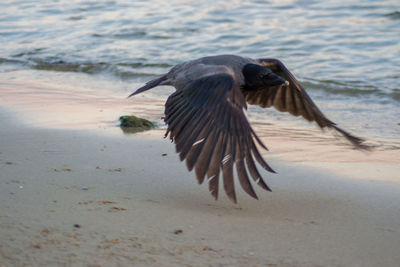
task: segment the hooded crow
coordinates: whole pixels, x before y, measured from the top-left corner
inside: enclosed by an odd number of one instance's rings
[[[322,113],[290,71],[285,66],[280,60],[267,58],[259,59],[246,58],[234,55],[219,55],[201,58],[181,63],[175,66],[165,75],[150,81],[130,95],[130,97],[155,87],[163,85],[175,87],[176,91],[168,97],[165,106],[165,114],[164,121],[168,126],[165,137],[169,136],[176,145],[176,149],[181,161],[185,160],[189,171],[195,170],[197,180],[201,184],[207,176],[209,183],[209,189],[213,197],[217,200],[218,194],[220,173],[222,172],[222,184],[227,195],[235,204],[237,200],[234,185],[234,166],[240,184],[245,192],[257,199],[257,196],[250,182],[249,176],[261,187],[266,190],[271,191],[256,167],[255,160],[266,170],[275,173],[262,157],[257,147],[256,143],[262,148],[267,149],[251,127],[243,111],[247,108],[247,104],[256,105],[266,108],[272,106],[282,112],[288,112],[295,116],[301,116],[310,122],[314,122],[321,128],[330,128],[335,130],[345,137],[355,148],[365,149],[364,140],[353,135],[340,128]]]

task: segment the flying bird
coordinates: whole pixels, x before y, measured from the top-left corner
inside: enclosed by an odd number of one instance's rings
[[[189,171],[195,170],[196,176],[200,185],[207,176],[209,184],[209,189],[213,197],[217,200],[221,171],[223,187],[228,197],[235,203],[237,202],[234,184],[234,166],[240,184],[244,191],[254,198],[258,198],[250,182],[249,176],[263,189],[271,191],[270,187],[266,184],[256,166],[255,160],[266,170],[275,174],[275,172],[262,157],[256,144],[263,148],[267,149],[251,127],[244,112],[248,104],[260,106],[264,108],[273,107],[282,112],[288,112],[295,116],[301,116],[310,122],[314,122],[321,128],[330,128],[336,130],[357,148],[365,149],[364,140],[351,134],[340,128],[323,114],[293,75],[280,60],[271,58],[254,59],[231,55],[219,55],[201,58],[181,63],[173,67],[168,73],[148,82],[129,96],[130,97],[155,87],[164,85],[175,87],[176,91],[168,97],[165,106],[165,114],[164,121],[168,126],[166,134],[174,142],[181,161],[185,160]]]

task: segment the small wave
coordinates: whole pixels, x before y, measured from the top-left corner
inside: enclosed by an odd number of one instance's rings
[[[124,28],[114,32],[98,33],[94,33],[90,36],[97,38],[118,39],[134,40],[141,39],[148,39],[153,40],[164,39],[168,39],[179,38],[179,37],[191,35],[199,31],[198,29],[190,27],[175,27],[164,29],[166,28],[154,28],[150,30],[145,28],[130,27],[128,28]]]
[[[305,87],[312,89],[316,89],[321,90],[328,92],[332,94],[338,94],[352,96],[362,95],[369,94],[376,94],[382,91],[377,88],[370,85],[361,84],[360,81],[356,81],[340,82],[332,80],[312,80],[312,82],[308,81],[303,83]]]
[[[23,61],[21,60],[12,59],[4,58],[0,58],[0,64],[23,64]]]
[[[79,15],[75,16],[70,16],[68,19],[68,20],[75,21],[86,19],[84,18],[86,17]]]
[[[122,29],[116,32],[102,33],[94,33],[90,36],[97,38],[117,39],[136,40],[139,38],[154,40],[161,39],[172,39],[172,38],[194,33],[196,31],[193,29],[183,29],[175,28],[166,30],[160,29],[155,32],[149,32],[144,29],[130,28]]]
[[[160,39],[172,39],[173,37],[167,34],[148,34],[144,31],[139,31],[135,32],[116,33],[112,34],[100,34],[96,33],[92,34],[92,37],[102,38],[119,39],[135,39],[135,40],[140,37],[146,37],[149,39],[155,39],[153,40]]]
[[[47,70],[65,72],[81,72],[91,74],[99,73],[105,70],[109,67],[108,64],[102,62],[94,63],[86,62],[88,63],[83,63],[67,62],[61,59],[55,58],[48,58],[44,59],[36,58],[30,58],[26,64],[34,69],[43,70]]]
[[[123,39],[134,39],[139,37],[146,36],[146,32],[144,31],[135,31],[131,32],[126,32],[118,33],[102,34],[96,33],[92,34],[92,37],[100,38]]]
[[[115,64],[106,62],[69,62],[57,57],[47,57],[43,58],[33,57],[28,57],[35,54],[32,50],[27,52],[22,52],[13,56],[19,59],[7,58],[0,58],[0,64],[16,64],[38,70],[42,70],[64,72],[72,72],[83,73],[92,75],[101,73],[106,74],[110,74],[123,80],[128,80],[143,77],[155,76],[154,68],[169,69],[172,65],[165,63],[138,62],[126,63],[119,63]],[[142,70],[148,68],[149,68],[149,72],[144,71]]]
[[[395,89],[391,94],[392,98],[398,101],[400,101],[400,89]]]
[[[121,66],[126,66],[134,68],[143,67],[156,67],[165,68],[169,68],[173,67],[173,65],[165,63],[148,63],[137,62],[133,63],[120,63],[116,65]]]
[[[39,54],[45,50],[45,48],[35,48],[35,49],[23,52],[22,52],[12,55],[12,57],[19,57],[30,56]]]
[[[130,65],[129,67],[133,69],[139,67],[149,67],[152,65],[158,65],[156,64],[135,63],[129,64],[113,64],[102,62],[93,63],[91,62],[78,63],[70,62],[66,62],[62,60],[50,61],[45,61],[34,59],[36,60],[32,60],[35,64],[30,67],[40,70],[46,70],[68,72],[79,72],[89,74],[109,73],[110,74],[121,79],[126,80],[147,76],[154,76],[154,73],[139,72],[132,70],[127,69],[125,65]]]
[[[395,12],[391,12],[384,15],[385,17],[389,17],[389,18],[393,19],[397,20],[395,19],[400,19],[400,11],[393,11]]]
[[[383,101],[388,98],[395,101],[400,101],[400,90],[396,89],[393,89],[389,92],[386,91],[371,85],[366,84],[360,81],[351,81],[341,82],[330,80],[319,80],[309,79],[301,84],[303,84],[305,88],[312,90],[322,91],[333,95],[354,97],[365,96],[365,97],[372,96],[378,96]]]

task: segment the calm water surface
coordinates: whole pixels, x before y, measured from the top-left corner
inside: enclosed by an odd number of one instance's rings
[[[167,71],[174,65],[182,61],[213,54],[237,54],[250,57],[279,57],[291,69],[330,118],[344,127],[365,135],[386,139],[400,143],[400,0],[358,1],[354,0],[308,1],[273,0],[269,1],[193,1],[189,0],[161,1],[70,1],[10,1],[2,0],[0,4],[0,79],[12,79],[22,68],[34,77],[55,77],[60,81],[80,81],[107,80],[116,86],[103,86],[111,94],[117,90],[127,94],[142,82]],[[290,116],[283,115],[271,110],[252,108],[253,118],[262,121],[263,116],[272,116],[280,120],[293,120]],[[160,92],[160,97],[165,97],[166,93]]]

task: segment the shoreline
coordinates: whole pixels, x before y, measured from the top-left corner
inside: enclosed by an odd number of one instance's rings
[[[272,124],[265,128],[254,126],[272,152],[263,153],[264,157],[279,173],[274,175],[261,171],[263,176],[274,192],[267,192],[253,185],[260,200],[255,200],[245,194],[237,182],[238,205],[231,204],[220,187],[219,201],[212,200],[206,184],[198,186],[193,172],[189,173],[184,163],[179,161],[173,144],[162,138],[164,130],[154,130],[130,136],[123,135],[108,119],[121,112],[149,109],[155,117],[159,116],[159,107],[147,107],[141,102],[144,98],[118,106],[118,98],[105,101],[89,95],[90,101],[64,101],[53,96],[42,94],[43,103],[63,104],[51,114],[38,120],[51,122],[62,117],[72,106],[75,113],[68,120],[87,110],[92,111],[77,124],[92,120],[91,126],[107,121],[102,127],[78,130],[37,127],[37,123],[21,123],[20,115],[32,110],[31,115],[48,113],[49,105],[36,109],[29,105],[31,98],[20,99],[18,113],[6,107],[0,109],[0,204],[0,266],[51,265],[129,266],[133,264],[167,266],[175,265],[212,266],[322,266],[393,266],[400,261],[397,249],[400,244],[400,209],[397,204],[400,199],[399,166],[391,153],[399,152],[384,150],[361,156],[359,151],[351,150],[333,137],[302,129],[286,129]],[[21,91],[13,92],[20,95],[25,90],[21,84]],[[71,123],[71,129],[79,128]]]
[[[75,88],[65,85],[56,85],[43,81],[18,81],[8,80],[0,84],[2,95],[0,99],[0,106],[16,114],[15,118],[27,127],[72,130],[86,130],[103,135],[114,136],[125,136],[118,126],[118,118],[123,115],[135,115],[155,122],[160,128],[145,132],[136,134],[136,136],[163,139],[166,127],[162,121],[165,99],[160,99],[151,93],[144,93],[134,98],[127,99],[125,94],[111,94],[105,91],[81,88]],[[370,152],[356,150],[340,136],[329,130],[322,131],[314,124],[299,125],[294,122],[279,122],[270,118],[262,123],[256,117],[256,122],[252,120],[253,114],[249,112],[249,120],[254,130],[270,151],[261,151],[265,155],[273,156],[288,162],[348,162],[364,164],[375,163],[400,166],[400,144],[387,140],[378,140],[362,136],[362,133],[352,133],[366,139],[368,143],[375,148]],[[169,88],[163,88],[159,90],[173,90]]]

